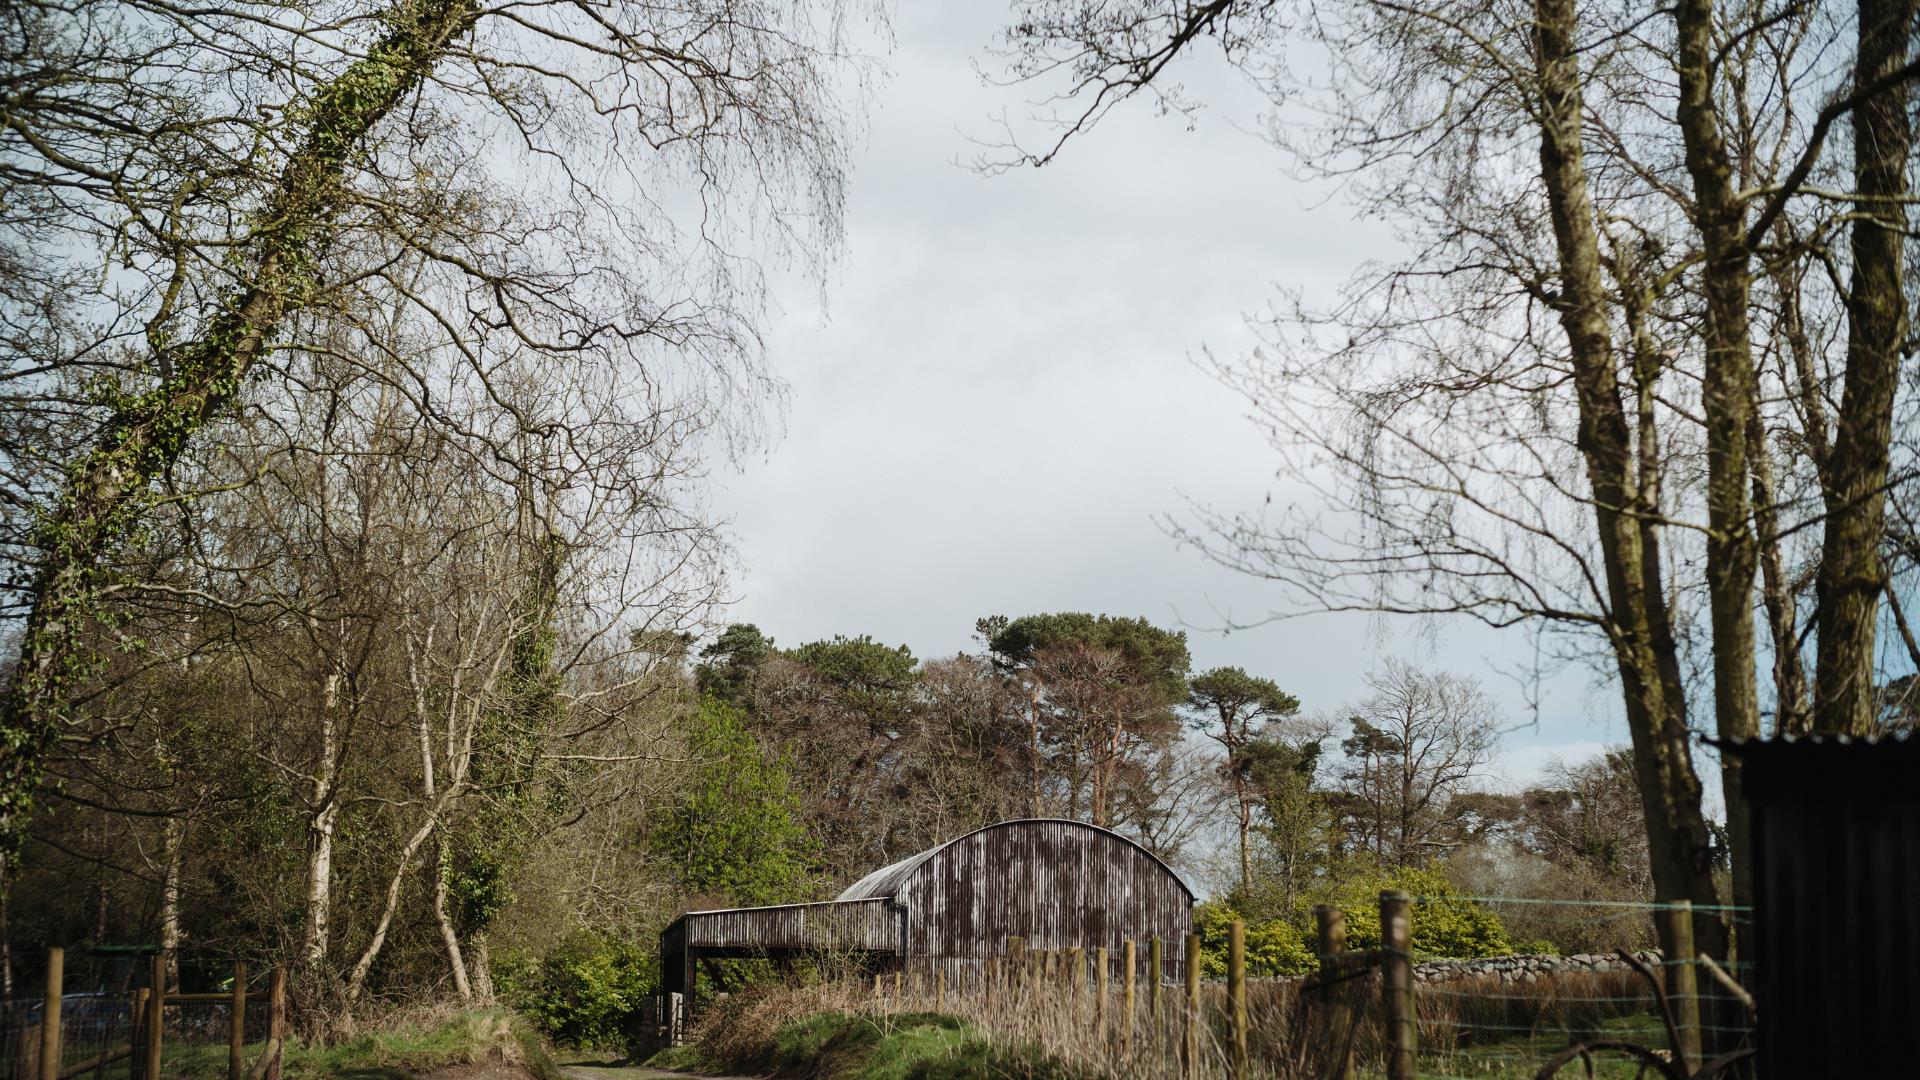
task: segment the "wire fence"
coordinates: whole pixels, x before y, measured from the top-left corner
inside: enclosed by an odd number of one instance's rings
[[[1414,957],[1419,1038],[1418,1075],[1423,1080],[1487,1080],[1535,1076],[1555,1058],[1566,1058],[1567,1076],[1630,1077],[1657,1075],[1649,1061],[1685,1062],[1688,1076],[1709,1062],[1720,1061],[1720,1075],[1738,1077],[1754,1042],[1753,1016],[1743,996],[1752,970],[1746,961],[1703,962],[1698,953],[1666,957],[1654,946],[1663,919],[1689,933],[1696,918],[1714,919],[1738,932],[1748,921],[1748,909],[1645,902],[1497,897],[1415,898],[1417,924],[1419,902],[1469,899],[1504,915],[1511,911],[1543,907],[1578,918],[1589,942],[1616,944],[1613,951],[1454,960]]]
[[[48,965],[60,964],[66,991],[60,995],[57,1023],[50,1025],[46,993],[0,998],[0,1080],[214,1080],[230,1076],[235,1035],[233,981],[245,971],[234,966],[181,959],[157,1010],[152,1007],[153,968],[151,950],[78,952],[72,964],[49,953]],[[264,973],[242,990],[249,997],[239,1016],[240,1060],[252,1067],[244,1076],[261,1077],[269,1071],[273,1019],[269,993],[273,976]],[[52,1029],[57,1064],[50,1066],[44,1060],[49,1025]],[[46,969],[30,972],[44,988]],[[157,1054],[151,1047],[156,1026],[159,1036]]]
[[[1422,953],[1421,919],[1437,919],[1458,897],[1413,897],[1392,893],[1381,896],[1381,944],[1347,948],[1344,915],[1329,908],[1319,914],[1319,971],[1304,978],[1248,978],[1243,927],[1228,936],[1227,981],[1135,982],[1132,964],[1113,964],[1113,949],[1034,949],[1011,938],[1004,963],[957,982],[930,967],[869,974],[811,990],[771,1010],[787,1016],[844,1010],[906,1024],[924,1023],[928,1013],[948,1013],[1014,1047],[1034,1045],[1088,1076],[1186,1080],[1531,1080],[1554,1068],[1567,1078],[1748,1078],[1753,1037],[1745,964],[1711,963],[1691,950],[1670,960],[1650,945],[1692,925],[1695,910],[1678,904],[1473,899],[1476,903],[1549,904],[1595,921],[1592,953],[1453,958]],[[702,1038],[732,1039],[763,1028],[725,1008],[694,1023]],[[1189,936],[1185,955],[1198,955],[1199,940]],[[1597,947],[1610,938],[1622,944],[1612,953]],[[1709,913],[1720,918],[1745,914],[1728,908]]]

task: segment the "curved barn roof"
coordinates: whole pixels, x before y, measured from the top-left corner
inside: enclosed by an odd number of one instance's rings
[[[1162,868],[1193,899],[1197,895],[1175,871],[1154,853],[1127,837],[1102,827],[1070,819],[1033,818],[1004,821],[977,829],[875,870],[852,884],[836,898],[840,901],[887,898],[898,895],[907,881],[917,869],[942,851],[971,837],[991,830],[1035,824],[1066,824],[1113,837],[1137,850]]]

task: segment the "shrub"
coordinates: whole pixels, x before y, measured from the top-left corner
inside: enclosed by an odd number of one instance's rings
[[[1379,892],[1395,888],[1416,897],[1413,918],[1413,953],[1423,957],[1471,958],[1508,955],[1514,951],[1499,917],[1477,902],[1459,897],[1459,891],[1438,868],[1430,867],[1381,870],[1351,880],[1338,890],[1330,901],[1345,911],[1349,948],[1376,948],[1381,942],[1378,908]]]
[[[1246,951],[1248,974],[1253,977],[1277,977],[1303,974],[1313,969],[1316,963],[1313,948],[1299,926],[1284,918],[1249,921],[1246,931]],[[1202,904],[1195,910],[1194,925],[1201,944],[1201,973],[1203,978],[1219,979],[1227,976],[1229,924],[1241,916],[1226,904],[1217,901]]]
[[[638,1034],[634,1021],[643,998],[658,991],[657,960],[652,951],[633,941],[611,939],[584,930],[568,935],[553,953],[538,960],[503,960],[497,975],[503,998],[524,1014],[556,1045],[572,1048],[629,1049]]]

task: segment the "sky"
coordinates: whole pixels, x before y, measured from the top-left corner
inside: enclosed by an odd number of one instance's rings
[[[1358,219],[1337,191],[1289,176],[1286,158],[1258,136],[1264,103],[1236,74],[1208,58],[1176,73],[1207,109],[1193,118],[1159,115],[1149,101],[1124,105],[1048,167],[984,176],[966,166],[1005,115],[1020,117],[1034,89],[984,85],[976,71],[1005,8],[991,4],[902,5],[851,183],[845,254],[824,289],[780,288],[768,338],[769,362],[791,389],[777,441],[716,479],[715,506],[728,520],[741,558],[726,619],[757,624],[782,645],[862,633],[929,658],[972,648],[977,617],[1069,610],[1135,615],[1187,630],[1196,670],[1231,664],[1274,679],[1316,713],[1365,696],[1364,675],[1387,655],[1479,677],[1513,726],[1487,781],[1491,787],[1525,784],[1554,759],[1577,761],[1627,737],[1604,682],[1591,672],[1565,671],[1529,693],[1512,676],[1532,653],[1524,637],[1465,625],[1400,625],[1360,616],[1304,615],[1226,634],[1217,628],[1287,611],[1277,589],[1177,548],[1159,519],[1185,514],[1188,499],[1231,510],[1297,494],[1236,397],[1193,364],[1200,351],[1242,356],[1255,342],[1244,320],[1284,289],[1324,298],[1367,260],[1395,259],[1401,250],[1383,224]]]

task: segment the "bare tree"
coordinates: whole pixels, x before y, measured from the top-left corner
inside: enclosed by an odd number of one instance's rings
[[[536,354],[580,370],[621,374],[611,408],[683,409],[692,421],[725,425],[770,388],[758,363],[756,251],[830,252],[837,234],[845,129],[834,93],[842,51],[837,17],[757,0],[701,0],[673,6],[399,0],[377,8],[330,2],[293,11],[277,4],[84,3],[11,5],[0,25],[6,39],[0,273],[8,294],[6,382],[21,415],[10,417],[7,459],[11,554],[27,572],[14,600],[25,627],[1,722],[0,831],[17,840],[48,748],[75,717],[68,707],[87,679],[86,651],[115,580],[110,566],[164,501],[153,494],[206,432],[259,387],[294,377],[279,360],[326,347],[326,330],[399,296],[460,391],[489,393],[501,359]],[[439,387],[403,353],[399,400],[432,416]],[[107,284],[73,299],[75,280]],[[564,437],[565,422],[529,434]]]
[[[1447,673],[1424,671],[1393,659],[1366,679],[1372,693],[1357,706],[1351,720],[1353,732],[1342,744],[1345,760],[1338,773],[1351,831],[1382,862],[1399,866],[1419,865],[1446,854],[1462,841],[1452,803],[1485,768],[1496,745],[1501,721],[1491,701],[1474,680]]]
[[[1775,717],[1788,728],[1808,717],[1800,654],[1811,628],[1825,675],[1815,679],[1814,716],[1874,681],[1860,647],[1880,585],[1858,539],[1828,549],[1807,540],[1815,524],[1879,520],[1864,475],[1881,491],[1911,476],[1912,439],[1871,436],[1850,454],[1865,470],[1843,483],[1831,465],[1828,404],[1843,386],[1863,418],[1891,415],[1883,367],[1891,313],[1905,309],[1886,249],[1891,226],[1906,192],[1905,88],[1920,70],[1906,35],[1911,13],[1865,5],[1858,20],[1820,5],[1691,2],[1657,14],[1630,5],[1539,2],[1306,5],[1143,1],[1115,7],[1025,3],[1005,39],[1013,75],[1060,85],[1041,152],[997,159],[1040,163],[1128,96],[1176,93],[1156,85],[1179,53],[1210,42],[1271,92],[1280,111],[1308,98],[1311,124],[1284,113],[1271,135],[1308,174],[1340,179],[1362,208],[1395,223],[1415,254],[1403,264],[1361,273],[1329,310],[1277,304],[1261,352],[1208,365],[1247,397],[1289,475],[1314,485],[1317,502],[1266,514],[1201,511],[1173,531],[1227,565],[1285,584],[1290,606],[1275,617],[1329,608],[1464,618],[1540,631],[1553,660],[1600,661],[1618,675],[1661,895],[1714,903],[1714,847],[1692,754],[1693,701],[1712,700],[1717,734],[1737,739],[1760,731],[1759,646],[1752,625],[1756,574],[1767,615]],[[1722,769],[1739,901],[1745,894],[1744,821],[1737,769]],[[1875,128],[1875,152],[1842,169],[1833,137],[1847,118]],[[1725,947],[1726,929],[1703,915],[1696,934],[1709,951]],[[1817,576],[1849,604],[1803,603]],[[1851,351],[1845,373],[1828,353],[1842,326]],[[1840,259],[1830,239],[1845,229],[1863,254]],[[1878,472],[1882,452],[1910,464]],[[1299,54],[1315,78],[1292,74]]]

